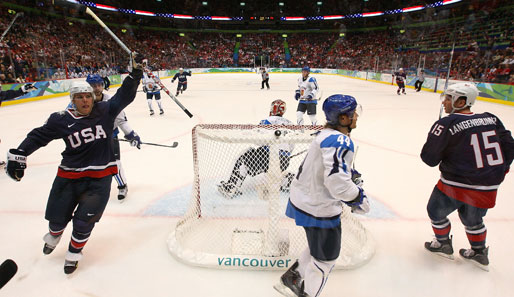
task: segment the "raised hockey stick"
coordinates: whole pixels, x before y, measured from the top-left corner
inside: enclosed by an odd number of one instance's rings
[[[11,28],[14,23],[18,17],[23,16],[23,12],[18,12],[20,13],[17,13],[9,25],[3,33],[0,38],[0,42],[2,41],[5,36]]]
[[[160,144],[155,143],[141,142],[141,144],[155,146],[170,148],[176,148],[178,146],[178,142],[174,142],[170,145],[166,145]],[[127,142],[131,142],[130,140],[122,139],[117,139],[120,141]]]
[[[132,55],[132,51],[119,39],[95,13],[88,7],[82,4],[76,0],[52,0],[54,5],[57,5],[71,7],[78,10],[80,12],[84,12],[88,14],[107,31],[108,34],[130,55]],[[144,70],[148,75],[149,77],[153,78],[156,82],[171,98],[191,119],[193,116],[169,91],[162,83],[159,78],[155,76],[152,72],[145,68]]]

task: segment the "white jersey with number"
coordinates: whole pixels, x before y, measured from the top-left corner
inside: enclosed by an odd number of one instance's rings
[[[287,215],[295,218],[297,224],[304,226],[333,227],[324,224],[328,222],[315,218],[336,218],[342,211],[342,201],[353,201],[359,194],[359,188],[351,181],[351,169],[354,152],[354,144],[349,137],[336,130],[325,128],[319,133],[311,144],[307,154],[291,186],[290,195],[290,202],[293,206],[288,211],[296,212],[296,216]]]
[[[300,103],[316,103],[317,101],[317,97],[319,90],[319,88],[316,79],[313,77],[309,76],[305,79],[304,80],[303,76],[298,79],[298,87],[300,91]],[[310,100],[309,98],[310,95]]]

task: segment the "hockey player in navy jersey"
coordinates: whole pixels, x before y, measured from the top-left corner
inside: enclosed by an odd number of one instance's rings
[[[128,187],[124,171],[121,162],[120,145],[118,137],[120,128],[123,131],[125,139],[129,140],[132,146],[136,146],[140,150],[141,142],[140,136],[130,127],[125,111],[121,111],[115,120],[115,128],[113,132],[113,147],[118,169],[118,173],[114,177],[114,178],[118,184],[118,201],[123,202],[128,193]],[[98,74],[88,75],[86,80],[91,86],[95,95],[95,102],[107,101],[111,99],[111,95],[103,92],[105,86],[104,83],[104,79]]]
[[[248,175],[253,176],[267,172],[269,167],[269,146],[261,146],[256,148],[251,148],[239,157],[235,164],[228,181],[221,181],[218,187],[220,193],[227,198],[231,199],[242,194],[240,189],[244,181]],[[271,102],[269,117],[261,121],[259,125],[284,125],[288,126],[295,125],[289,120],[282,117],[286,110],[286,103],[282,100],[278,99]],[[288,144],[279,145],[279,153],[280,167],[282,171],[288,169],[290,155],[293,148]],[[288,191],[293,174],[286,174],[281,186],[281,191]]]
[[[10,149],[7,155],[6,173],[16,181],[20,181],[24,175],[27,157],[53,140],[62,139],[67,147],[62,153],[62,160],[48,198],[45,217],[49,222],[49,231],[44,237],[43,254],[50,254],[59,242],[68,223],[73,221],[73,231],[65,258],[64,270],[66,274],[74,273],[82,256],[82,250],[87,242],[96,223],[100,220],[109,198],[112,176],[118,172],[116,160],[112,148],[112,136],[116,118],[122,110],[134,100],[142,74],[141,65],[142,57],[138,55],[132,59],[133,70],[110,101],[95,102],[93,88],[86,82],[80,81],[74,82],[70,88],[70,97],[73,104],[73,108],[51,114],[44,126],[33,129],[16,149]]]
[[[2,101],[16,98],[21,96],[33,90],[37,89],[32,83],[28,83],[21,86],[21,88],[17,90],[13,90],[1,91],[1,88],[0,91],[0,106],[2,102]]]
[[[298,260],[281,276],[280,283],[275,285],[275,289],[285,296],[315,297],[319,296],[340,253],[341,243],[341,224],[340,215],[343,207],[351,207],[354,213],[366,213],[370,210],[367,197],[356,177],[357,172],[352,170],[352,165],[355,146],[349,135],[351,131],[357,127],[357,123],[361,108],[353,96],[337,94],[329,97],[323,102],[323,110],[326,116],[327,122],[324,129],[319,132],[310,146],[306,156],[296,176],[291,185],[290,196],[285,215],[295,220],[296,225],[303,227],[306,233],[308,246],[301,254]]]
[[[297,125],[303,125],[304,123],[303,116],[306,111],[311,121],[312,126],[317,124],[316,116],[317,96],[318,96],[319,88],[317,82],[315,78],[310,76],[310,68],[306,66],[302,68],[302,76],[298,80],[298,88],[295,92],[295,99],[299,101],[297,109]]]
[[[191,76],[191,71],[188,72],[183,70],[183,68],[179,68],[179,72],[175,74],[175,75],[172,80],[172,84],[177,78],[178,80],[178,82],[176,96],[183,93],[187,88],[187,76]]]
[[[394,73],[393,75],[396,77],[396,82],[398,86],[397,94],[400,95],[400,91],[404,94],[406,95],[405,88],[406,77],[406,73],[404,72],[403,68],[399,68],[399,71]]]
[[[472,113],[471,109],[478,95],[478,89],[471,83],[458,83],[450,86],[442,95],[442,102],[445,111],[449,116],[441,118],[431,128],[421,154],[422,161],[433,167],[438,165],[442,175],[433,190],[427,205],[428,215],[431,221],[435,237],[432,241],[425,243],[425,248],[429,251],[448,258],[453,259],[452,237],[450,235],[451,225],[448,215],[455,211],[459,212],[459,217],[465,228],[466,233],[471,249],[460,249],[459,253],[464,259],[469,260],[484,270],[488,270],[488,248],[486,244],[486,238],[487,230],[484,224],[483,219],[489,209],[495,206],[497,190],[509,169],[514,157],[514,141],[509,130],[506,130],[499,118],[492,114],[487,112],[479,114]]]

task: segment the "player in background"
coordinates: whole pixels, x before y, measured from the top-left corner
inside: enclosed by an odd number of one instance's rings
[[[298,80],[298,88],[295,92],[295,99],[299,101],[297,109],[297,125],[304,125],[303,115],[307,112],[311,121],[312,125],[316,125],[317,122],[316,117],[317,95],[318,95],[319,89],[316,79],[314,77],[310,77],[310,68],[306,66],[302,68],[302,76]]]
[[[264,89],[265,84],[268,90],[270,89],[269,84],[269,74],[264,67],[261,68],[261,72],[262,80],[261,89]]]
[[[0,107],[2,101],[16,98],[21,96],[27,93],[37,89],[32,83],[28,83],[23,85],[17,90],[13,90],[1,91],[1,83],[0,86]]]
[[[155,97],[155,100],[160,110],[160,114],[161,116],[164,112],[164,111],[162,107],[161,100],[160,88],[154,78],[150,77],[145,73],[144,72],[143,83],[143,90],[146,94],[148,106],[149,106],[150,114],[151,116],[154,115],[154,112],[152,104],[152,98]]]
[[[403,68],[399,68],[399,71],[394,73],[393,76],[397,77],[396,78],[396,82],[398,86],[397,94],[400,95],[400,91],[402,91],[402,93],[406,95],[405,88],[406,77],[406,73],[404,72]]]
[[[417,79],[415,83],[415,86],[416,92],[419,92],[421,89],[423,83],[425,79],[425,76],[424,71],[425,70],[421,69],[418,74]]]
[[[103,80],[104,82],[104,86],[105,90],[109,90],[110,85],[110,81],[108,77],[108,72],[106,68],[107,67],[104,67],[98,71],[99,74]]]
[[[227,198],[231,199],[242,194],[240,189],[245,179],[248,175],[253,176],[267,172],[269,167],[269,146],[261,146],[257,148],[251,148],[239,157],[234,166],[230,178],[226,181],[221,181],[218,187],[219,192]],[[260,125],[295,125],[289,120],[282,117],[286,110],[286,103],[278,98],[271,103],[269,117],[259,122]],[[289,161],[292,149],[291,145],[287,144],[279,145],[279,158],[281,171],[286,170],[289,165]],[[294,175],[290,174],[286,174],[281,186],[281,191],[287,191]]]
[[[73,220],[73,231],[65,258],[64,271],[67,274],[73,273],[82,257],[82,250],[87,242],[96,223],[100,220],[109,199],[112,177],[118,171],[112,147],[112,137],[115,120],[119,113],[134,100],[142,74],[141,56],[132,54],[131,58],[133,69],[111,100],[94,103],[94,90],[87,82],[81,81],[73,82],[70,88],[70,97],[74,108],[52,113],[43,126],[33,129],[16,149],[10,149],[7,155],[6,173],[16,181],[20,181],[24,175],[27,157],[53,140],[62,139],[67,147],[62,153],[62,160],[48,198],[45,217],[49,222],[49,232],[44,237],[43,254],[50,254],[59,242],[68,223]]]
[[[121,129],[125,135],[124,138],[130,141],[132,146],[136,146],[140,150],[141,142],[140,136],[132,129],[128,123],[128,120],[126,116],[125,111],[121,111],[115,119],[115,128],[113,132],[113,148],[118,168],[118,173],[114,177],[114,178],[118,184],[118,201],[123,202],[126,197],[128,192],[128,188],[124,171],[121,162],[120,145],[118,137],[119,131]],[[91,86],[95,95],[95,102],[107,101],[111,99],[111,94],[103,93],[104,87],[104,81],[99,74],[88,75],[86,80]],[[67,107],[71,109],[71,106]]]
[[[349,135],[352,129],[356,129],[358,118],[362,110],[353,96],[337,94],[329,97],[322,103],[327,122],[324,129],[319,132],[310,146],[306,156],[296,176],[291,185],[290,196],[285,215],[295,220],[296,225],[303,227],[306,233],[308,246],[301,254],[299,258],[281,277],[279,284],[274,286],[277,291],[286,296],[316,297],[320,295],[330,273],[340,253],[341,243],[341,226],[340,215],[344,204],[352,208],[352,212],[359,213],[367,213],[369,209],[369,204],[365,193],[353,175],[358,172],[351,170],[355,146]]]
[[[450,115],[439,119],[431,128],[426,142],[421,152],[422,161],[432,167],[439,165],[441,176],[433,190],[427,205],[428,215],[431,221],[435,237],[431,242],[426,242],[425,247],[428,251],[448,258],[453,259],[452,237],[450,235],[451,225],[448,215],[457,210],[461,221],[465,227],[466,233],[471,249],[460,249],[459,253],[464,259],[469,260],[484,270],[488,270],[488,248],[486,244],[487,229],[483,222],[483,218],[489,209],[495,206],[497,190],[509,169],[514,157],[514,141],[509,130],[506,130],[499,118],[488,112],[477,114],[470,111],[478,95],[478,89],[471,83],[458,83],[450,86],[441,96],[445,112]]]
[[[178,80],[178,82],[176,96],[178,96],[180,92],[181,93],[187,89],[187,76],[191,76],[191,71],[188,72],[183,70],[183,68],[179,68],[179,72],[175,74],[175,75],[172,80],[172,84],[177,78]]]

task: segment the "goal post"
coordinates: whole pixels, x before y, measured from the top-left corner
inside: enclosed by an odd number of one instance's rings
[[[305,231],[285,215],[289,194],[289,187],[316,133],[321,130],[322,126],[235,125],[230,124],[203,124],[194,126],[192,136],[194,177],[189,208],[173,229],[168,239],[168,246],[172,255],[181,261],[191,265],[230,269],[255,269],[266,270],[287,269],[307,246]],[[341,254],[336,265],[336,269],[350,269],[366,263],[374,254],[374,242],[370,234],[345,205],[341,216],[342,232]]]

